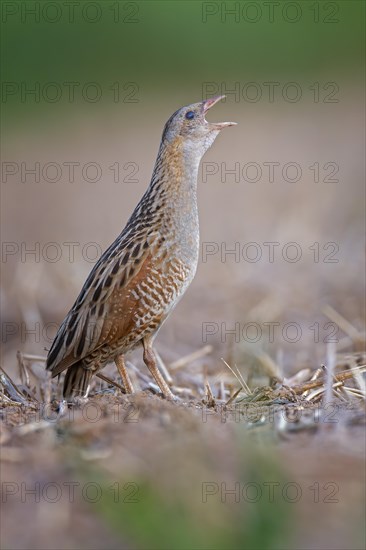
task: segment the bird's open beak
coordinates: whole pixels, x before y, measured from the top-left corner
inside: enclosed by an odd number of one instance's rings
[[[220,96],[216,96],[203,101],[203,114],[205,115],[207,111],[223,98],[225,98],[225,94]],[[237,125],[237,123],[235,122],[229,122],[213,123],[206,121],[208,124],[216,129],[220,130],[226,127]]]

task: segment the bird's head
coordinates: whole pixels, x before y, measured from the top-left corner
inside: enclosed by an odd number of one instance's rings
[[[215,123],[207,121],[205,117],[207,111],[226,96],[217,96],[212,98],[180,108],[170,117],[165,126],[162,137],[163,144],[168,145],[172,145],[181,148],[186,152],[192,152],[201,157],[212,144],[219,133],[223,128],[236,125],[236,122],[227,122]]]

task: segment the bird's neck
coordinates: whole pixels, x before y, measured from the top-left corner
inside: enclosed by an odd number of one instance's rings
[[[150,187],[152,191],[158,193],[163,198],[180,203],[185,200],[196,199],[199,164],[202,156],[197,148],[190,147],[189,143],[178,137],[175,141],[168,143],[162,143],[160,147],[154,169]]]
[[[180,247],[190,254],[194,249],[195,259],[199,245],[199,229],[197,199],[197,183],[199,164],[204,153],[184,146],[185,144],[177,142],[168,144],[164,143],[160,146],[150,184],[134,211],[127,224],[124,233],[130,232],[134,233],[139,229],[148,227],[156,229],[163,228],[164,232],[179,235]]]

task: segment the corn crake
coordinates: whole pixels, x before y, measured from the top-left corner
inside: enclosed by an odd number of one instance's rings
[[[181,108],[170,117],[165,126],[150,185],[135,209],[122,232],[103,254],[90,273],[77,299],[61,325],[48,354],[46,367],[54,377],[66,370],[63,389],[64,398],[71,401],[76,397],[87,397],[89,391],[91,378],[110,361],[114,360],[121,376],[127,393],[133,393],[133,387],[125,365],[124,355],[142,343],[144,360],[165,398],[173,399],[174,395],[158,369],[153,344],[155,336],[190,284],[196,272],[199,254],[199,227],[197,201],[197,180],[200,160],[223,128],[234,125],[234,122],[211,123],[205,120],[205,113],[224,96],[219,96]]]

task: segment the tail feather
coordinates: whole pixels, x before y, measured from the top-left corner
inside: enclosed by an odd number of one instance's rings
[[[64,381],[63,390],[63,397],[66,399],[71,399],[75,397],[87,397],[89,390],[90,381],[93,373],[93,371],[84,367],[81,361],[69,367],[66,373]]]

